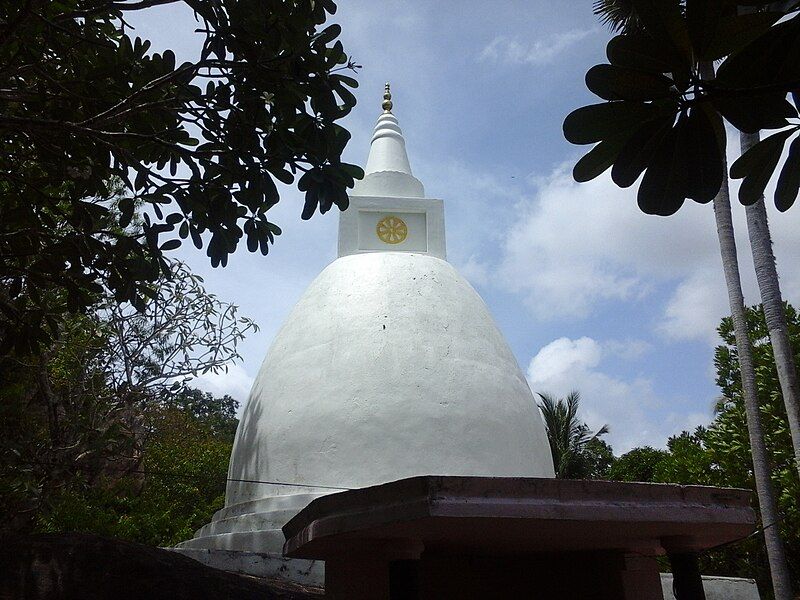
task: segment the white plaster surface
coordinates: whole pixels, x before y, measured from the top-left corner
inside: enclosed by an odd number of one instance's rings
[[[759,592],[754,580],[750,579],[709,576],[703,576],[703,586],[707,600],[760,600]],[[676,600],[672,590],[673,581],[672,574],[667,573],[661,575],[662,588],[664,600]]]
[[[438,199],[383,197],[369,197],[351,196],[350,207],[339,215],[339,231],[338,256],[368,252],[407,251],[431,255],[446,260],[446,247],[443,202]],[[407,224],[409,231],[407,240],[402,243],[393,245],[384,243],[378,238],[375,227],[379,218],[390,214],[401,217]]]
[[[225,507],[191,539],[178,547],[280,553],[284,539],[280,527],[315,497],[340,489],[370,486],[417,475],[445,475],[553,477],[552,461],[544,427],[527,383],[511,351],[480,297],[449,263],[428,255],[398,252],[378,252],[340,257],[314,280],[277,335],[258,374],[236,435],[228,477],[248,482],[228,482]]]
[[[350,196],[373,196],[382,195],[388,197],[401,197],[424,198],[424,191],[422,183],[411,175],[397,171],[380,171],[366,174],[364,178],[356,183]]]
[[[363,487],[423,474],[494,476],[553,476],[552,462],[545,431],[530,390],[509,348],[477,293],[446,261],[419,254],[386,252],[345,256],[328,266],[308,288],[277,336],[256,379],[236,437],[229,474],[232,479],[277,481],[308,486]],[[276,494],[270,485],[229,482],[225,506]]]
[[[413,176],[403,136],[396,117],[390,112],[385,112],[380,115],[376,124],[371,142],[364,178],[356,183],[351,195],[360,196],[378,196],[424,198],[423,184]]]

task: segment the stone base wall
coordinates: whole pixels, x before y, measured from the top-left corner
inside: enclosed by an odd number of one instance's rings
[[[263,578],[280,579],[308,586],[324,586],[324,562],[295,559],[291,559],[275,554],[207,549],[171,548],[169,550],[179,553],[211,567],[231,572],[245,574]],[[703,578],[706,600],[761,600],[755,581],[751,579],[705,576]],[[672,590],[672,574],[660,574],[664,600],[675,600]]]

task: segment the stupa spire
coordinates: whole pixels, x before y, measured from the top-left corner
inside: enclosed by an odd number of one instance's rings
[[[393,107],[392,99],[390,88],[390,84],[388,81],[385,85],[384,99],[382,103],[382,107],[384,111],[390,113]]]
[[[405,141],[397,119],[392,112],[393,104],[390,84],[386,82],[382,104],[383,112],[378,118],[372,137],[369,154],[365,168],[365,178],[356,184],[351,195],[360,196],[405,197],[424,197],[424,188],[421,182],[413,176],[406,149]]]

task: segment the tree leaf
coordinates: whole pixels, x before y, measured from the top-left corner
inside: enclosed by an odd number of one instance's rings
[[[710,41],[714,36],[720,21],[724,16],[737,15],[736,4],[731,0],[687,0],[685,11],[687,26],[690,38],[695,51],[698,57],[704,56]]]
[[[165,220],[169,225],[174,225],[184,220],[184,215],[181,213],[172,213],[167,215]]]
[[[739,199],[742,204],[747,205],[755,203],[762,197],[765,188],[776,167],[781,155],[785,141],[795,130],[789,129],[771,135],[753,146],[733,163],[730,169],[730,176],[734,179],[743,179],[739,192]]]
[[[332,41],[336,38],[341,34],[341,26],[337,24],[332,24],[326,28],[315,37],[314,41],[321,44],[325,45]]]
[[[602,64],[592,67],[586,74],[585,81],[589,90],[605,100],[650,100],[668,97],[673,84],[672,80],[661,74],[635,69],[606,64]]]
[[[133,198],[129,197],[124,197],[118,202],[118,206],[120,213],[119,224],[122,228],[126,228],[130,224],[134,214],[135,208]]]
[[[698,60],[709,61],[719,60],[745,47],[770,29],[781,17],[781,13],[773,12],[758,12],[746,14],[733,15],[719,19],[714,25],[714,29],[706,35],[706,43],[697,50]]]
[[[782,212],[788,210],[793,204],[800,190],[800,136],[790,144],[788,155],[781,171],[777,184],[775,196],[775,204],[777,209]]]
[[[686,156],[679,151],[680,143],[679,137],[682,127],[678,126],[669,130],[662,139],[647,168],[639,188],[637,197],[639,208],[647,214],[666,216],[674,214],[682,205],[685,199],[685,192],[687,184],[687,163]],[[680,115],[679,124],[682,119],[686,119],[686,115]]]
[[[615,137],[632,130],[641,124],[669,113],[670,109],[674,110],[673,106],[655,103],[647,103],[631,101],[622,101],[590,105],[575,110],[566,117],[563,126],[564,135],[569,142],[576,144],[591,144],[610,137]]]
[[[633,33],[616,36],[610,40],[606,48],[606,53],[610,63],[617,66],[638,69],[658,73],[668,73],[685,68],[685,64],[680,55],[676,53],[671,46],[659,43],[653,38],[643,33]]]
[[[722,127],[721,117],[707,102],[692,106],[687,119],[678,122],[684,126],[683,135],[679,138],[681,142],[677,150],[687,157],[687,180],[686,197],[701,203],[711,202],[716,196],[721,188],[725,172],[723,151],[718,141],[716,131]]]
[[[600,142],[578,161],[573,169],[573,177],[575,181],[581,183],[589,181],[595,178],[607,170],[614,162],[622,146],[621,140],[613,138]]]
[[[319,193],[319,188],[315,187],[306,191],[303,210],[301,214],[301,219],[308,220],[312,217],[318,205]]]
[[[612,179],[617,185],[623,188],[630,187],[647,167],[653,155],[660,144],[664,136],[672,127],[672,118],[664,118],[647,122],[640,126],[628,140],[619,153],[612,169]]]
[[[681,14],[679,1],[674,0],[630,0],[647,33],[654,38],[656,42],[666,44],[674,49],[677,55],[681,57],[683,64],[690,66],[694,63],[692,46],[689,36],[685,20]]]
[[[190,228],[190,233],[194,245],[197,249],[201,249],[203,244],[201,235],[200,234],[196,227],[192,226]]]
[[[717,111],[737,129],[747,133],[755,133],[763,129],[777,129],[787,125],[787,119],[796,116],[796,111],[786,98],[786,93],[779,92],[763,95],[739,95],[733,96],[711,92],[711,101]]]
[[[716,82],[719,86],[737,90],[741,89],[781,85],[785,85],[785,93],[791,92],[795,88],[800,77],[800,14],[774,26],[755,40],[730,56],[720,65],[717,71]]]
[[[168,251],[178,249],[181,245],[181,241],[177,239],[173,239],[167,241],[161,245],[159,249],[162,251]]]

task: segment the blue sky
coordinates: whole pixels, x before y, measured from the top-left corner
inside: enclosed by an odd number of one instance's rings
[[[403,128],[414,173],[425,185],[427,195],[445,200],[449,259],[479,291],[506,336],[533,389],[563,395],[575,388],[582,393],[583,416],[594,428],[608,422],[611,432],[607,438],[618,453],[640,444],[663,446],[670,434],[710,421],[716,395],[712,360],[716,325],[728,309],[711,207],[688,203],[676,216],[664,218],[641,215],[635,204],[635,189],[617,189],[606,175],[581,186],[571,181],[570,168],[585,149],[569,145],[561,133],[562,120],[573,109],[595,101],[582,82],[587,68],[602,61],[609,32],[598,25],[589,0],[559,3],[541,1],[451,2],[345,0],[332,20],[342,25],[344,47],[363,67],[359,73],[358,105],[344,123],[354,136],[345,154],[350,163],[364,164],[385,81],[392,82],[394,112]],[[226,373],[202,377],[197,385],[216,393],[230,393],[243,402],[274,334],[309,283],[336,255],[337,214],[333,212],[301,222],[301,193],[287,187],[270,215],[284,230],[267,258],[240,248],[226,269],[211,269],[204,254],[187,247],[175,253],[206,279],[206,289],[239,306],[262,327],[240,347],[244,360]],[[176,5],[141,12],[133,22],[139,34],[154,40],[154,49],[173,47],[179,59],[193,56],[199,45],[191,12]],[[800,304],[800,247],[792,234],[800,229],[800,207],[782,215],[769,211],[785,299]],[[742,207],[735,203],[734,212],[747,302],[758,302]],[[737,155],[733,139],[728,154]]]

